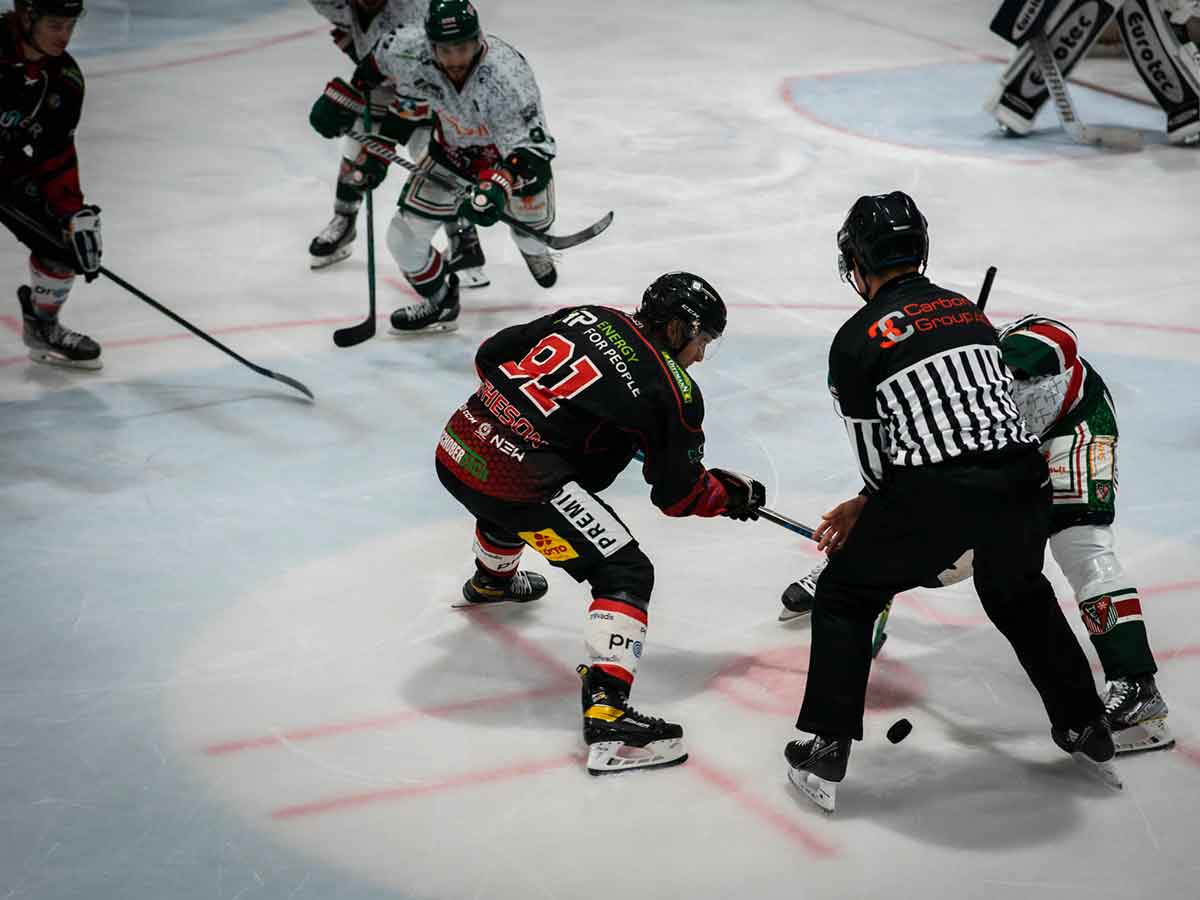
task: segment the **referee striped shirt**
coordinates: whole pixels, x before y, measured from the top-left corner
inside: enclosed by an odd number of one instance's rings
[[[1011,393],[1011,376],[1002,360],[995,330],[973,303],[961,295],[938,287],[921,275],[910,273],[889,281],[875,297],[845,323],[835,337],[830,352],[830,386],[838,412],[843,417],[867,490],[876,492],[884,485],[889,467],[932,465],[952,460],[1013,451],[1039,442],[1025,427]]]

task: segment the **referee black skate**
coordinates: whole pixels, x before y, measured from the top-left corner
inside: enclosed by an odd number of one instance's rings
[[[820,547],[830,552],[829,563],[816,582],[807,686],[796,728],[812,736],[789,743],[785,751],[792,783],[829,812],[834,808],[835,784],[844,778],[852,740],[861,739],[874,621],[894,595],[919,586],[973,547],[975,585],[986,614],[1009,641],[1046,707],[1054,741],[1117,787],[1112,739],[1088,664],[1042,572],[1050,518],[1049,475],[1036,438],[1026,430],[1010,393],[1011,377],[1002,362],[996,332],[982,312],[968,298],[935,285],[924,276],[929,244],[926,220],[908,195],[897,192],[857,199],[837,236],[841,272],[866,302],[837,332],[829,352],[829,383],[865,482],[863,493],[829,511],[816,531]]]

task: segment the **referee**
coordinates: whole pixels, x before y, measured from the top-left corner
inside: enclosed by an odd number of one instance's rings
[[[787,744],[786,753],[791,781],[828,809],[832,809],[833,785],[844,777],[852,739],[861,739],[874,621],[895,594],[917,587],[973,547],[975,584],[985,612],[1010,643],[1045,704],[1055,742],[1067,752],[1081,753],[1115,779],[1107,764],[1115,752],[1089,666],[1042,572],[1050,516],[1049,475],[1035,436],[1026,431],[1010,393],[1010,375],[1002,362],[995,330],[977,306],[962,295],[937,286],[924,276],[929,244],[926,221],[910,197],[899,192],[857,199],[837,236],[840,270],[866,303],[836,333],[829,352],[829,385],[865,482],[863,493],[826,513],[816,534],[830,561],[816,583],[808,680],[796,728],[813,736]],[[825,791],[828,805],[804,786]]]

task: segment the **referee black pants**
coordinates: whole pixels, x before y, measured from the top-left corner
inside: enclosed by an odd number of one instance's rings
[[[884,490],[870,497],[843,547],[833,555],[818,580],[812,619],[812,638],[807,685],[796,728],[828,737],[861,739],[874,622],[890,599],[929,580],[970,548],[974,548],[974,582],[985,612],[1010,643],[1042,700],[1053,728],[1077,727],[1101,715],[1102,707],[1087,660],[1042,572],[1051,511],[1048,470],[1038,450],[1030,451],[967,462],[893,469]]]

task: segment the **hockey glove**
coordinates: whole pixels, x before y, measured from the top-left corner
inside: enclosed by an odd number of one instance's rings
[[[374,190],[386,179],[389,162],[365,149],[361,149],[355,161],[343,160],[342,181],[359,191]],[[389,149],[394,149],[394,145],[389,144]]]
[[[707,471],[720,482],[725,489],[728,496],[727,504],[721,514],[739,521],[755,520],[759,518],[758,509],[766,503],[765,488],[763,484],[747,476],[732,471],[714,468]]]
[[[100,217],[100,208],[93,205],[86,205],[66,219],[63,224],[64,241],[73,249],[76,257],[75,269],[78,274],[83,274],[88,283],[98,277],[101,264],[102,248]]]
[[[486,227],[496,223],[508,202],[511,195],[511,185],[507,177],[499,171],[488,169],[480,173],[480,180],[462,201],[459,208],[459,215],[477,225]]]
[[[365,110],[366,101],[362,93],[340,78],[335,78],[328,83],[323,94],[315,102],[310,113],[309,120],[313,128],[325,138],[334,138],[346,134]]]

